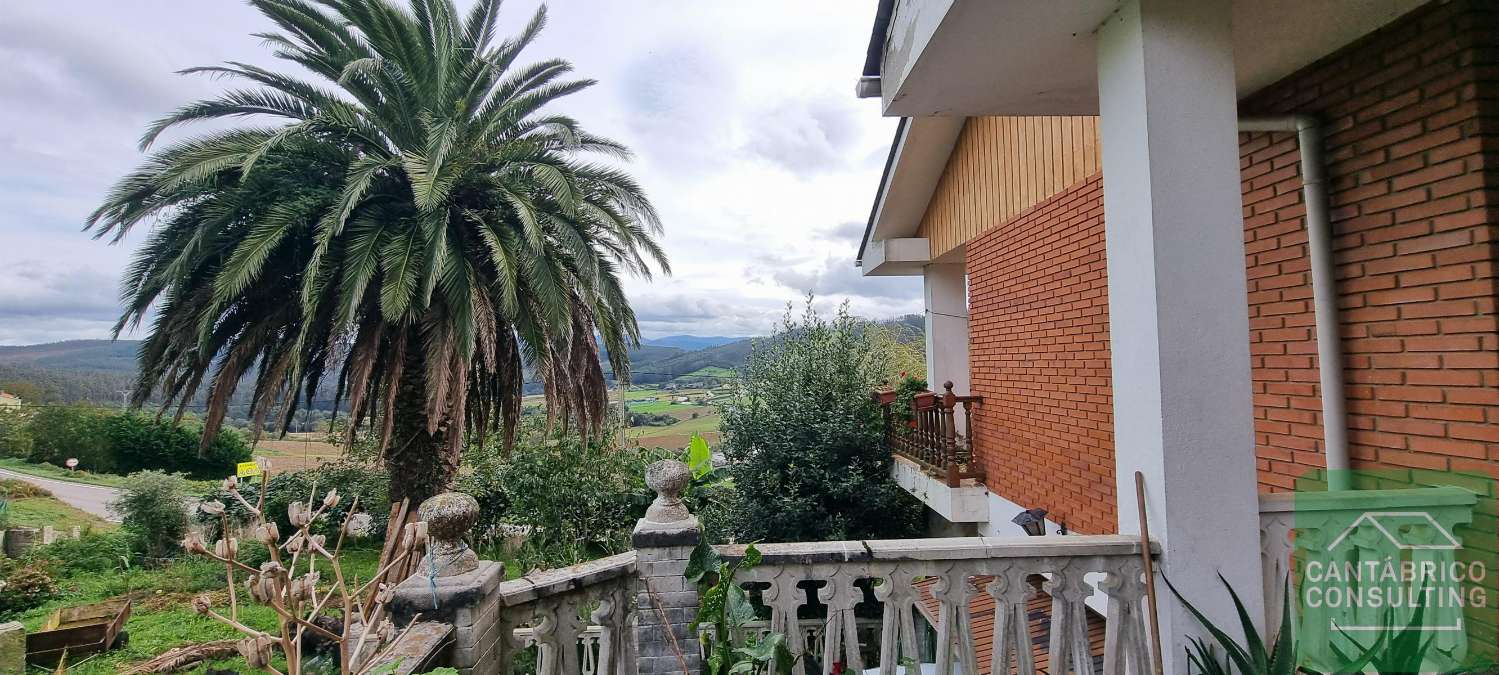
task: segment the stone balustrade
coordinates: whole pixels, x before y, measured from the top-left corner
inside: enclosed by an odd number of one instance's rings
[[[787,634],[790,651],[813,659],[823,673],[859,671],[877,666],[881,675],[906,672],[901,663],[933,662],[936,675],[1011,671],[1026,675],[1037,672],[1026,608],[1039,591],[1051,597],[1047,672],[1095,673],[1098,665],[1089,637],[1087,601],[1097,590],[1107,597],[1107,628],[1101,662],[1103,674],[1148,672],[1148,644],[1142,604],[1144,589],[1139,539],[1107,535],[1036,538],[959,538],[776,544],[759,545],[763,562],[737,576],[771,608],[770,629]],[[811,652],[802,632],[791,628],[810,602],[809,585],[827,614],[819,653]],[[877,663],[867,663],[858,634],[858,607],[878,606],[879,624]],[[922,649],[924,626],[917,626],[917,603],[935,606],[935,647],[929,655]],[[973,625],[992,620],[990,663],[979,664]],[[743,555],[743,546],[718,547],[721,555],[730,561]],[[980,616],[974,609],[992,605],[992,616]],[[975,602],[981,595],[991,602]]]
[[[1069,536],[1065,537],[969,538],[762,544],[762,562],[737,577],[767,617],[746,627],[746,633],[785,633],[789,647],[813,673],[854,672],[877,667],[882,675],[914,671],[918,663],[935,663],[935,675],[972,675],[987,670],[1032,675],[1046,661],[1046,671],[1143,675],[1149,670],[1139,540],[1121,536]],[[447,661],[466,675],[510,674],[520,652],[535,648],[535,671],[540,675],[647,675],[701,672],[701,637],[689,628],[698,608],[698,589],[684,577],[688,560],[702,529],[680,500],[691,474],[681,462],[661,462],[649,468],[646,481],[659,495],[636,527],[630,552],[566,568],[542,571],[506,581],[500,563],[470,559],[450,524],[469,521],[472,500],[443,496],[440,508],[422,509],[423,517],[454,520],[428,524],[436,554],[396,589],[390,608],[399,623],[416,619],[447,622],[455,628]],[[1089,599],[1097,593],[1107,600],[1107,628],[1101,648],[1090,637]],[[1049,603],[1049,642],[1034,649],[1028,603]],[[977,626],[992,627],[992,650],[982,668],[974,635]],[[730,561],[745,554],[742,546],[720,546],[719,554]]]
[[[1432,545],[1436,540],[1459,536],[1459,528],[1472,522],[1478,495],[1462,487],[1279,493],[1260,495],[1260,529],[1268,635],[1273,635],[1283,628],[1281,624],[1290,579],[1304,579],[1301,573],[1309,562],[1325,568],[1333,562],[1358,564],[1389,555],[1389,536],[1420,539],[1418,547],[1395,544],[1395,548],[1415,548],[1409,559],[1441,565],[1455,562],[1462,548],[1455,540],[1451,545]],[[1316,666],[1335,667],[1341,661],[1332,648],[1337,647],[1348,655],[1361,652],[1346,631],[1332,630],[1331,625],[1348,627],[1378,625],[1383,619],[1380,609],[1342,604],[1292,602],[1292,620],[1296,625],[1297,641]],[[1432,630],[1433,647],[1459,662],[1467,651],[1465,630]],[[1460,625],[1462,616],[1443,617],[1440,610],[1428,609],[1424,621],[1429,627],[1455,620]],[[1400,590],[1414,590],[1419,581],[1412,581]]]

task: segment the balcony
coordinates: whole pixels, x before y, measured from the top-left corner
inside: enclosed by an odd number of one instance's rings
[[[972,437],[969,433],[973,406],[982,405],[982,397],[954,395],[952,382],[946,382],[943,395],[928,391],[917,393],[912,400],[909,413],[911,419],[903,419],[894,390],[876,390],[871,396],[882,409],[884,425],[884,442],[893,455],[909,460],[927,474],[940,480],[949,488],[962,487],[965,480],[982,481],[985,473],[974,461]]]

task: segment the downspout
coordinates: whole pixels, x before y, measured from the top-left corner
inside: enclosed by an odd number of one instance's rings
[[[1321,134],[1317,120],[1308,114],[1290,116],[1240,119],[1238,127],[1241,132],[1296,132],[1298,141],[1312,284],[1324,436],[1324,448],[1330,490],[1350,490],[1346,406],[1335,275],[1332,253],[1332,239]]]

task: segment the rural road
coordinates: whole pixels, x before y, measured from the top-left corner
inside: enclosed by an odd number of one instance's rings
[[[119,496],[119,489],[39,477],[0,468],[0,478],[7,478],[19,480],[41,487],[51,492],[59,500],[74,507],[112,522],[119,522],[119,518],[109,511],[108,504]]]

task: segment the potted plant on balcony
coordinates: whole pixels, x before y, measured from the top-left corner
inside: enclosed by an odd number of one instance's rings
[[[910,376],[903,372],[900,376],[900,380],[892,391],[891,413],[893,422],[900,428],[908,430],[916,428],[917,422],[915,414],[915,398],[919,395],[928,392],[928,384],[924,378]]]

